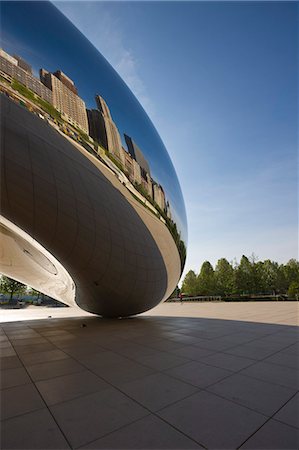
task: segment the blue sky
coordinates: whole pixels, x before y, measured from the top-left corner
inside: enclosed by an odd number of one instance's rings
[[[56,6],[70,19],[101,52],[124,79],[149,114],[166,146],[178,173],[186,204],[189,229],[188,257],[185,271],[192,269],[198,270],[205,259],[214,264],[222,256],[230,260],[254,253],[262,260],[268,258],[281,262],[297,256],[298,188],[297,184],[298,72],[298,7],[296,3],[276,2],[54,2]],[[53,71],[65,61],[65,55],[76,55],[77,48],[52,31],[51,48],[47,54],[47,37],[39,32],[39,41],[34,38],[39,22],[32,29],[29,17],[13,18],[23,24],[17,30],[27,29],[23,38],[27,39],[29,47],[34,42],[38,55],[31,54],[32,61]],[[79,60],[66,69],[66,73],[96,81],[94,74]],[[83,59],[91,61],[93,52],[89,50]],[[58,66],[49,67],[49,55]],[[80,95],[85,95],[80,84]]]
[[[120,2],[84,2],[57,2],[56,4],[90,40],[119,72],[148,112],[169,152],[179,177],[186,205],[189,229],[188,257],[185,272],[191,268],[197,271],[204,260],[210,260],[213,264],[222,256],[230,260],[254,253],[261,260],[269,258],[282,262],[297,256],[298,248],[297,166],[298,76],[298,6],[294,3],[230,2],[215,3],[193,2]]]

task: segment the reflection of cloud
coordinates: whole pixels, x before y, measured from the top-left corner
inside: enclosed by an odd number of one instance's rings
[[[126,48],[124,44],[123,34],[120,21],[109,13],[102,2],[87,2],[83,4],[82,2],[53,2],[58,9],[70,19],[73,23],[91,42],[105,57],[116,70],[136,96],[142,105],[150,115],[153,115],[153,106],[151,101],[147,94],[145,86],[138,73],[138,61],[133,53],[131,49]]]

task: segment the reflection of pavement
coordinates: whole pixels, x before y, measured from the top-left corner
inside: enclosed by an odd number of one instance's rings
[[[91,449],[199,449],[206,448],[229,449],[241,448],[256,449],[298,449],[298,364],[296,356],[298,341],[298,308],[295,302],[268,302],[264,303],[186,304],[163,304],[148,313],[133,319],[109,321],[93,317],[54,318],[54,307],[52,319],[3,323],[1,327],[1,397],[2,403],[1,448],[60,449],[74,448]]]
[[[49,317],[57,319],[58,318],[62,318],[93,316],[93,315],[85,311],[78,307],[55,307],[37,306],[31,305],[23,309],[9,309],[6,307],[0,307],[0,323],[30,320],[48,319]]]

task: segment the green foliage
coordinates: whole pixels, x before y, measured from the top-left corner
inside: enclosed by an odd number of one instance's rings
[[[122,163],[115,158],[111,153],[108,152],[106,153],[109,158],[122,172],[124,171]]]
[[[38,96],[32,91],[25,86],[14,79],[12,82],[12,88],[19,92],[22,95],[33,103],[37,105],[51,116],[56,119],[61,120],[61,114],[55,109],[53,105],[42,99]]]
[[[229,295],[233,291],[234,285],[234,270],[231,264],[224,258],[218,259],[215,269],[215,292],[219,295],[224,296]]]
[[[5,276],[1,276],[0,285],[0,289],[1,293],[5,293],[10,295],[10,302],[12,299],[14,294],[18,294],[23,293],[26,291],[26,286],[23,284],[17,281]]]
[[[215,267],[215,271],[209,262],[205,261],[202,266],[200,272],[197,277],[193,270],[189,271],[183,280],[182,291],[190,296],[205,295],[209,296],[220,295],[223,297],[235,296],[267,295],[288,294],[289,298],[294,299],[299,299],[299,264],[297,260],[292,259],[285,265],[269,260],[262,261],[258,261],[254,255],[249,258],[243,255],[239,263],[231,264],[224,258],[219,259]]]
[[[284,273],[288,287],[293,282],[299,282],[299,263],[298,261],[294,259],[290,259],[286,265],[284,267]]]
[[[289,298],[298,300],[299,298],[299,282],[295,281],[292,281],[288,289],[288,291],[287,293]]]
[[[193,270],[190,270],[186,275],[183,282],[181,289],[181,292],[189,296],[196,296],[198,292],[197,276]]]
[[[215,283],[214,270],[210,262],[206,261],[202,264],[200,272],[198,276],[198,287],[199,295],[210,295],[210,292],[214,292],[215,290]]]

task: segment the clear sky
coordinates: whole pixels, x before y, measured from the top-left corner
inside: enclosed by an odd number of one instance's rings
[[[120,74],[148,112],[169,152],[179,177],[187,209],[189,236],[188,254],[185,272],[191,268],[198,271],[204,259],[214,264],[221,257],[231,259],[254,253],[261,260],[269,258],[282,263],[298,255],[297,159],[298,129],[298,4],[285,2],[109,2],[54,2],[56,6],[71,20],[101,52]]]

